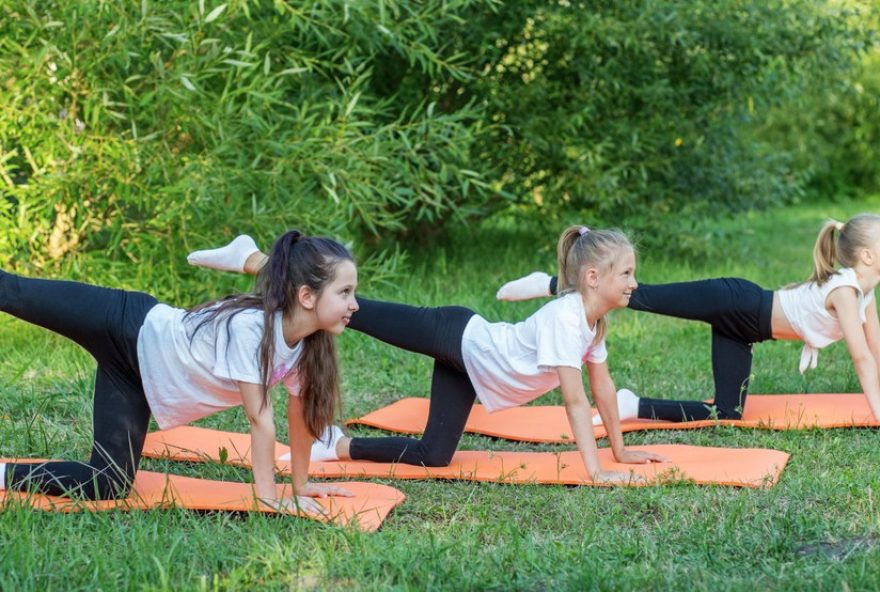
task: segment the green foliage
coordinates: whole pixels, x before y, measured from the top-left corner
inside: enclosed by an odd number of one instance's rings
[[[875,61],[842,92],[860,56],[871,49],[877,27],[868,0],[696,0],[685,5],[676,0],[598,1],[397,0],[292,2],[283,0],[169,1],[6,0],[0,12],[0,265],[30,272],[72,273],[104,282],[148,287],[165,297],[210,295],[184,263],[184,253],[249,231],[264,245],[288,226],[354,241],[370,279],[393,273],[405,247],[448,235],[449,222],[483,219],[502,212],[555,230],[573,220],[635,229],[646,244],[703,253],[706,235],[694,220],[797,199],[812,178],[818,185],[829,172],[866,186],[876,179]],[[813,127],[799,120],[806,91],[824,86],[835,90],[835,100]],[[775,133],[780,112],[791,114],[784,124],[792,133]],[[813,162],[808,148],[823,145]]]
[[[772,116],[766,129],[761,132],[762,137],[790,152],[794,156],[796,166],[805,171],[809,177],[808,195],[819,200],[836,197],[856,195],[880,189],[880,120],[877,116],[880,111],[880,49],[876,48],[861,63],[858,68],[833,84],[819,85],[799,99],[797,109],[777,110]]]
[[[137,263],[139,279],[175,292],[184,252],[247,231],[268,238],[288,226],[363,240],[440,224],[453,215],[464,217],[481,212],[488,193],[479,173],[470,169],[470,149],[487,128],[472,105],[441,111],[423,95],[404,102],[384,88],[375,72],[393,58],[426,78],[463,77],[462,56],[449,51],[439,32],[460,20],[456,13],[478,2],[356,3],[329,0],[301,5],[279,1],[243,0],[216,5],[199,2],[49,2],[21,0],[0,4],[0,71],[6,73],[0,92],[0,185],[3,197],[0,215],[0,264],[26,269],[70,264],[95,277],[115,277],[123,265]]]
[[[713,0],[682,3],[672,0],[627,2],[519,2],[470,25],[475,32],[483,31],[483,76],[472,82],[473,92],[485,97],[492,121],[499,124],[484,151],[493,151],[503,171],[505,186],[519,197],[520,210],[559,227],[561,220],[579,219],[636,228],[652,243],[681,246],[682,221],[785,202],[801,194],[806,176],[793,168],[791,154],[754,141],[751,131],[774,106],[786,105],[814,80],[835,79],[852,67],[861,50],[870,43],[870,31],[858,24],[859,11],[841,4],[811,0],[744,2],[737,0]]]

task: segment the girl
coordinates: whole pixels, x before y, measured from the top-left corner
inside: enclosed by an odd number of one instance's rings
[[[277,240],[257,281],[256,292],[213,301],[188,312],[162,304],[147,294],[102,288],[79,283],[24,278],[0,271],[0,310],[70,338],[90,352],[98,362],[94,393],[94,445],[89,462],[0,463],[0,488],[97,499],[123,498],[129,493],[139,462],[151,413],[163,429],[180,425],[233,406],[244,405],[250,424],[255,490],[259,499],[275,508],[320,511],[320,506],[308,497],[351,494],[339,487],[308,482],[308,452],[314,436],[332,424],[339,391],[333,335],[341,333],[358,307],[354,294],[357,282],[356,268],[350,253],[337,242],[290,231]],[[269,387],[283,381],[289,393],[288,410],[294,498],[278,499],[274,478],[275,429]]]
[[[660,285],[642,285],[628,303],[631,309],[681,318],[705,321],[712,326],[712,351],[715,398],[711,406],[699,401],[679,401],[638,397],[624,388],[617,394],[620,419],[637,418],[686,421],[710,418],[740,419],[745,402],[751,370],[752,344],[770,339],[804,340],[799,371],[816,367],[819,349],[841,339],[845,340],[861,385],[875,418],[880,420],[880,330],[873,290],[880,281],[880,215],[860,214],[846,222],[828,221],[821,229],[814,248],[814,270],[808,281],[771,292],[745,280],[729,278]],[[521,300],[555,293],[558,281],[540,271],[503,285],[496,296],[502,300]],[[835,261],[843,267],[835,270]]]
[[[615,389],[606,365],[605,316],[608,311],[626,306],[635,287],[635,255],[631,243],[618,231],[590,231],[584,227],[571,227],[561,235],[558,245],[561,296],[519,324],[490,323],[464,307],[424,308],[360,299],[360,311],[352,317],[350,327],[396,346],[435,358],[428,423],[421,439],[401,437],[347,438],[335,427],[327,444],[313,452],[312,459],[356,459],[430,466],[448,466],[462,435],[474,401],[478,398],[490,412],[526,403],[559,386],[576,442],[588,473],[595,482],[630,482],[632,475],[601,470],[591,422],[591,410],[580,375],[585,361],[591,387],[598,407],[609,428],[609,441],[618,462],[641,463],[666,460],[658,455],[625,449],[614,403]],[[248,237],[240,237],[221,249],[193,253],[188,260],[195,265],[253,273],[262,267],[265,257]]]

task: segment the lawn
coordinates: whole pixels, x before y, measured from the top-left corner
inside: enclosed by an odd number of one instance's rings
[[[759,490],[677,484],[640,488],[547,487],[451,482],[390,482],[408,497],[372,535],[291,518],[179,511],[56,515],[17,509],[0,513],[0,588],[12,590],[128,589],[409,590],[439,589],[598,590],[637,589],[664,590],[880,590],[880,512],[873,490],[880,492],[880,432],[869,429],[787,432],[719,428],[628,434],[624,438],[631,444],[674,443],[714,446],[775,448],[791,453],[791,461],[775,488]],[[90,414],[93,362],[83,351],[45,332],[4,317],[0,322],[0,455],[85,458],[90,446]],[[413,256],[409,274],[394,285],[366,285],[364,294],[422,305],[458,304],[472,307],[490,320],[521,321],[542,303],[499,303],[493,297],[502,281],[538,269],[552,271],[556,236],[496,227],[465,232],[450,244]],[[707,256],[695,262],[668,259],[656,252],[640,252],[638,279],[652,283],[726,275],[743,276],[772,289],[807,276],[818,225],[829,215],[842,219],[861,210],[880,210],[880,197],[859,202],[800,206],[749,215],[711,226],[712,246]],[[610,318],[609,365],[617,386],[656,396],[698,398],[711,396],[709,330],[703,325],[619,310]],[[349,331],[339,339],[344,377],[345,416],[359,415],[405,396],[428,396],[430,362]],[[799,343],[765,343],[756,346],[752,393],[858,392],[858,382],[843,343],[821,351],[818,368],[801,377],[797,370]],[[210,478],[250,481],[249,471],[226,466],[192,465],[146,460],[143,468]],[[558,450],[570,447],[530,445],[465,435],[461,449]],[[239,409],[202,420],[199,425],[245,432],[247,424]],[[556,392],[537,400],[540,405],[561,402]]]

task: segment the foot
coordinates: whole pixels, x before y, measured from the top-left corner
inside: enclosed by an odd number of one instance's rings
[[[310,460],[314,462],[330,461],[339,459],[336,450],[338,441],[343,438],[344,434],[339,426],[333,425],[327,427],[321,437],[314,442],[311,449]]]
[[[638,417],[639,397],[631,390],[625,388],[617,390],[617,403],[619,420],[623,421],[629,419],[633,419]],[[592,422],[594,426],[602,425],[603,421],[600,415],[594,415]]]
[[[311,448],[310,457],[310,462],[319,462],[339,459],[336,450],[339,440],[343,438],[344,434],[340,427],[335,425],[326,427],[320,438],[314,441]],[[278,461],[289,462],[290,458],[289,452],[278,457]]]
[[[239,235],[228,244],[220,248],[194,251],[188,255],[187,260],[190,265],[216,269],[223,271],[245,272],[245,264],[249,257],[260,250],[253,239],[247,235]]]
[[[512,281],[505,283],[498,291],[496,295],[496,299],[506,301],[518,301],[550,296],[550,286],[551,276],[543,272],[533,272],[533,273]]]

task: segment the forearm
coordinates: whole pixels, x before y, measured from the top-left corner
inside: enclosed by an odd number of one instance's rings
[[[880,366],[874,356],[867,356],[857,360],[852,360],[862,388],[875,419],[880,420],[880,372],[877,371]]]
[[[290,445],[290,468],[291,480],[295,493],[310,481],[308,473],[309,468],[311,447],[314,440],[309,434],[303,419],[302,401],[297,397],[288,397],[288,415],[287,420]]]
[[[262,499],[273,500],[277,497],[274,474],[275,436],[274,425],[254,424],[251,428],[251,460],[255,486],[258,497]]]
[[[601,470],[592,422],[591,409],[585,401],[566,404],[566,413],[579,451],[587,471],[592,479]]]
[[[624,442],[621,430],[615,391],[613,387],[608,389],[594,389],[594,395],[596,406],[603,421],[606,431],[609,443],[616,458],[620,455],[624,448]]]
[[[296,494],[305,485],[309,482],[309,471],[311,445],[313,440],[309,438],[304,438],[301,436],[291,436],[290,449],[290,466],[291,482]]]

